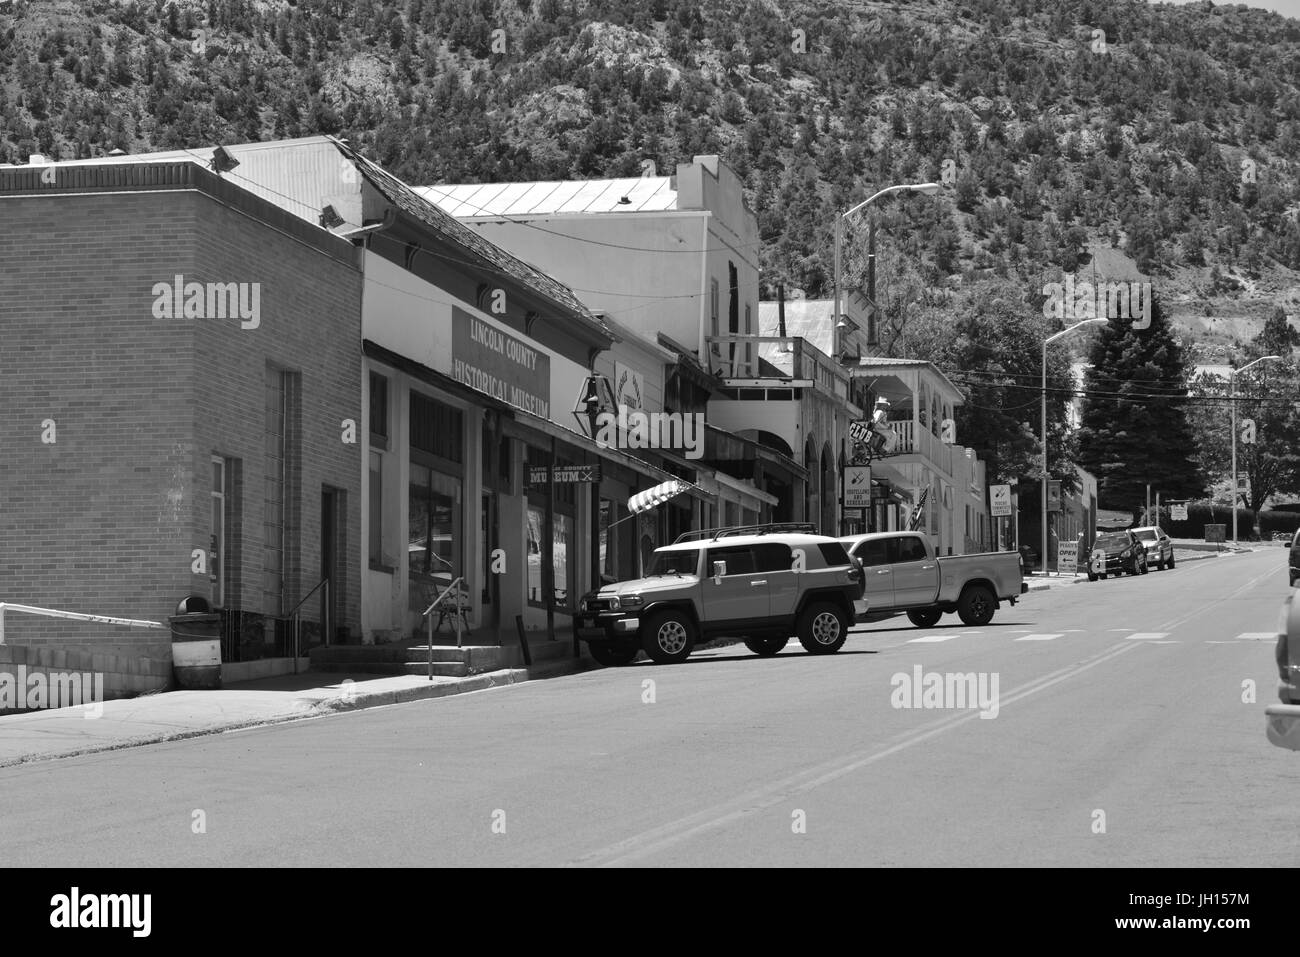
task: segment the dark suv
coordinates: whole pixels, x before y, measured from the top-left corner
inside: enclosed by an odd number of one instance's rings
[[[605,665],[628,665],[642,649],[658,664],[685,661],[698,641],[719,637],[739,637],[753,653],[766,657],[779,653],[794,634],[810,654],[827,654],[840,650],[851,625],[866,615],[862,569],[837,540],[816,534],[813,526],[784,524],[713,529],[681,536],[674,544],[657,549],[646,575],[640,579],[604,586],[582,598],[575,621],[578,638],[588,643],[593,658]]]
[[[1148,574],[1147,551],[1145,544],[1130,530],[1100,533],[1095,540],[1088,564],[1088,580],[1092,581],[1123,572],[1131,575]]]

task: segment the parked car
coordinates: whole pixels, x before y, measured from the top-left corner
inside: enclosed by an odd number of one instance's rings
[[[1148,568],[1146,545],[1130,530],[1100,533],[1094,543],[1088,566],[1088,580],[1092,581],[1122,572],[1132,575],[1147,574]]]
[[[1172,541],[1162,528],[1155,526],[1131,528],[1131,530],[1144,545],[1147,551],[1147,558],[1148,564],[1153,565],[1158,569],[1163,570],[1167,568],[1171,569],[1175,567],[1174,550]]]
[[[700,639],[738,636],[754,654],[773,656],[784,648],[793,634],[810,654],[832,654],[842,648],[851,625],[866,615],[862,570],[836,539],[817,534],[812,524],[777,524],[713,529],[681,535],[674,544],[656,549],[645,578],[600,587],[582,598],[575,621],[578,638],[587,642],[593,658],[605,665],[627,665],[643,650],[657,663],[684,662]]]
[[[1289,569],[1289,584],[1294,587],[1298,578],[1300,578],[1300,530],[1297,530],[1291,540],[1289,551],[1289,557],[1288,561]]]
[[[1292,750],[1300,750],[1300,607],[1294,601],[1294,591],[1284,601],[1278,623],[1275,654],[1280,680],[1278,691],[1280,703],[1266,708],[1266,737],[1275,745]]]
[[[964,624],[971,626],[987,625],[1004,599],[1014,605],[1029,588],[1022,576],[1021,556],[1015,552],[993,552],[968,555],[936,557],[927,535],[919,532],[883,532],[841,538],[851,555],[862,563],[865,576],[865,596],[869,609],[866,621],[881,620],[904,612],[916,627],[932,628],[946,612],[956,612]]]

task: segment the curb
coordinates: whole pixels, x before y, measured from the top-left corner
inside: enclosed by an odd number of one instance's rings
[[[315,702],[292,713],[250,720],[237,720],[169,733],[152,734],[49,754],[35,752],[8,759],[0,759],[0,769],[21,765],[172,742],[221,733],[276,725],[346,712],[443,697],[597,670],[600,666],[589,658],[554,662],[522,668],[504,669],[428,686],[418,686],[390,691],[346,695]],[[294,703],[305,701],[299,697]]]

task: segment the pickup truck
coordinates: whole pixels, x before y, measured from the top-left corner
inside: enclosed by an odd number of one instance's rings
[[[1023,579],[1019,555],[1015,552],[992,552],[958,556],[936,557],[928,537],[924,533],[900,531],[865,534],[840,539],[847,551],[863,565],[865,575],[864,596],[870,609],[866,621],[878,621],[904,612],[916,627],[932,628],[944,613],[956,612],[965,625],[982,626],[991,621],[1002,600],[1014,605],[1029,588]]]

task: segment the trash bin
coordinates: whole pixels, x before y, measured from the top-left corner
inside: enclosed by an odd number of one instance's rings
[[[176,614],[169,619],[172,635],[173,670],[178,687],[186,690],[217,689],[221,688],[221,615],[212,612],[208,601],[200,596],[191,596],[179,602]]]

